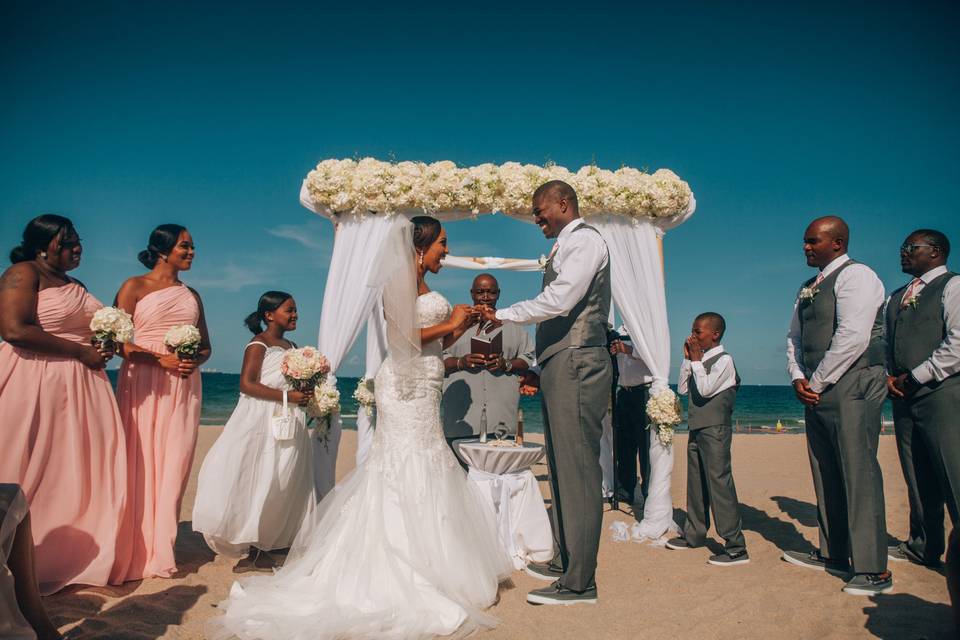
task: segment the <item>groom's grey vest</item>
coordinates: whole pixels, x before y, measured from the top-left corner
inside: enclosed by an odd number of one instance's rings
[[[947,283],[958,274],[948,272],[936,278],[922,289],[916,299],[916,303],[901,309],[901,304],[907,285],[892,294],[888,303],[886,316],[890,371],[891,375],[898,375],[909,372],[927,359],[940,345],[947,336],[947,328],[943,316],[943,293]],[[957,387],[960,391],[960,374],[955,374],[939,382],[932,382],[922,386],[913,397],[925,396],[935,390],[946,387]]]
[[[798,313],[801,331],[801,352],[799,360],[803,367],[805,375],[809,378],[819,365],[830,346],[834,334],[837,328],[836,299],[834,286],[839,275],[843,270],[856,263],[850,259],[824,279],[817,286],[817,293],[812,299],[801,300],[798,305]],[[877,311],[869,343],[865,351],[849,368],[843,375],[871,366],[884,364],[883,309],[882,305]],[[812,287],[816,278],[812,278],[805,283],[804,287]]]
[[[548,359],[563,349],[592,346],[606,346],[607,340],[606,329],[611,300],[610,275],[610,262],[608,257],[606,266],[595,274],[586,293],[567,315],[555,317],[538,324],[536,331],[536,349],[537,363],[542,366]],[[546,264],[543,280],[543,289],[557,278],[558,274],[553,267],[552,257]],[[586,224],[581,224],[570,233],[599,233],[596,229]]]
[[[725,352],[721,352],[702,362],[703,369],[709,374],[713,365],[723,356],[730,357],[734,368],[736,382],[734,386],[724,390],[710,397],[706,397],[701,394],[697,386],[695,377],[691,374],[689,381],[688,423],[688,429],[692,431],[712,426],[725,425],[730,426],[732,422],[732,414],[736,395],[741,382],[731,355]]]

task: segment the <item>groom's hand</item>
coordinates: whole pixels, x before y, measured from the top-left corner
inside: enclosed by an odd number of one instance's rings
[[[481,319],[487,322],[491,323],[491,325],[488,329],[488,331],[492,328],[498,327],[502,325],[502,321],[498,320],[496,317],[494,309],[486,305],[477,305],[476,309],[479,311]]]
[[[531,371],[526,371],[520,379],[520,394],[526,396],[532,396],[536,394],[539,389],[540,379],[538,375]]]

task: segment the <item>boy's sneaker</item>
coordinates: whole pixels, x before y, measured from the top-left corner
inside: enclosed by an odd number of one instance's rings
[[[893,584],[892,579],[892,573],[889,571],[877,574],[856,574],[847,582],[842,591],[852,595],[869,596],[888,593],[892,591]]]
[[[849,564],[844,561],[837,561],[825,558],[820,554],[819,549],[808,553],[794,551],[784,551],[782,555],[783,560],[792,564],[803,567],[816,570],[826,571],[830,573],[845,573],[849,571]]]
[[[673,550],[683,550],[696,548],[704,545],[692,545],[683,537],[677,536],[679,537],[670,538],[665,544],[666,547]]]
[[[745,564],[750,562],[749,556],[746,550],[744,550],[733,554],[723,553],[711,556],[708,560],[708,563],[717,566],[731,566]]]
[[[526,565],[524,569],[525,573],[530,576],[542,580],[552,582],[558,580],[563,574],[563,570],[550,562],[534,562]]]
[[[559,585],[559,580],[549,586],[529,592],[527,596],[527,602],[531,604],[542,605],[562,605],[593,604],[597,604],[597,590],[595,585],[582,592],[576,592]]]

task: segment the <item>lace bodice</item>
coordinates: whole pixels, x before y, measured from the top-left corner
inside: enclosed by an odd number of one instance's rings
[[[388,357],[377,374],[374,384],[377,408],[376,429],[370,462],[387,476],[395,475],[399,467],[411,456],[427,456],[433,464],[445,466],[456,465],[456,461],[445,440],[440,419],[440,403],[444,370],[441,358],[443,341],[439,339],[421,346],[421,355],[400,368]],[[451,312],[451,304],[437,291],[418,296],[416,307],[418,325],[422,328],[437,324],[447,319]]]

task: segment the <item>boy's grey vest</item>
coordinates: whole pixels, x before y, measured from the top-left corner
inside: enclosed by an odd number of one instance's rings
[[[730,426],[732,422],[732,414],[736,396],[741,381],[736,371],[736,367],[730,354],[722,352],[702,362],[705,371],[709,374],[713,365],[723,356],[730,357],[734,369],[736,380],[735,385],[708,398],[701,395],[697,387],[695,377],[691,374],[689,381],[689,395],[687,424],[690,431],[712,426],[725,425]]]
[[[907,373],[927,359],[940,345],[947,336],[947,327],[943,318],[943,293],[947,283],[958,274],[947,272],[937,277],[923,288],[916,299],[916,305],[901,309],[901,303],[909,285],[903,287],[892,294],[887,307],[886,319],[889,360],[892,376]],[[913,397],[925,395],[943,387],[960,387],[960,374],[955,374],[939,382],[932,382],[922,386]]]
[[[803,367],[805,375],[809,378],[819,365],[830,345],[837,326],[836,301],[834,286],[839,275],[845,268],[857,263],[853,260],[849,260],[824,279],[817,287],[817,292],[812,299],[801,300],[798,305],[798,313],[801,331],[801,352],[799,360]],[[877,311],[869,343],[865,351],[850,367],[844,374],[871,366],[884,364],[883,309],[882,305]],[[805,283],[803,287],[812,287],[816,279],[812,278]]]
[[[552,356],[564,349],[569,348],[593,346],[606,346],[607,342],[606,330],[611,300],[610,275],[610,263],[609,258],[606,266],[596,273],[585,295],[573,308],[568,315],[552,318],[538,324],[536,331],[536,354],[538,364],[542,365]],[[557,278],[558,274],[553,267],[553,259],[546,263],[542,286],[545,288]],[[580,224],[572,233],[599,233],[596,229],[586,224]]]

